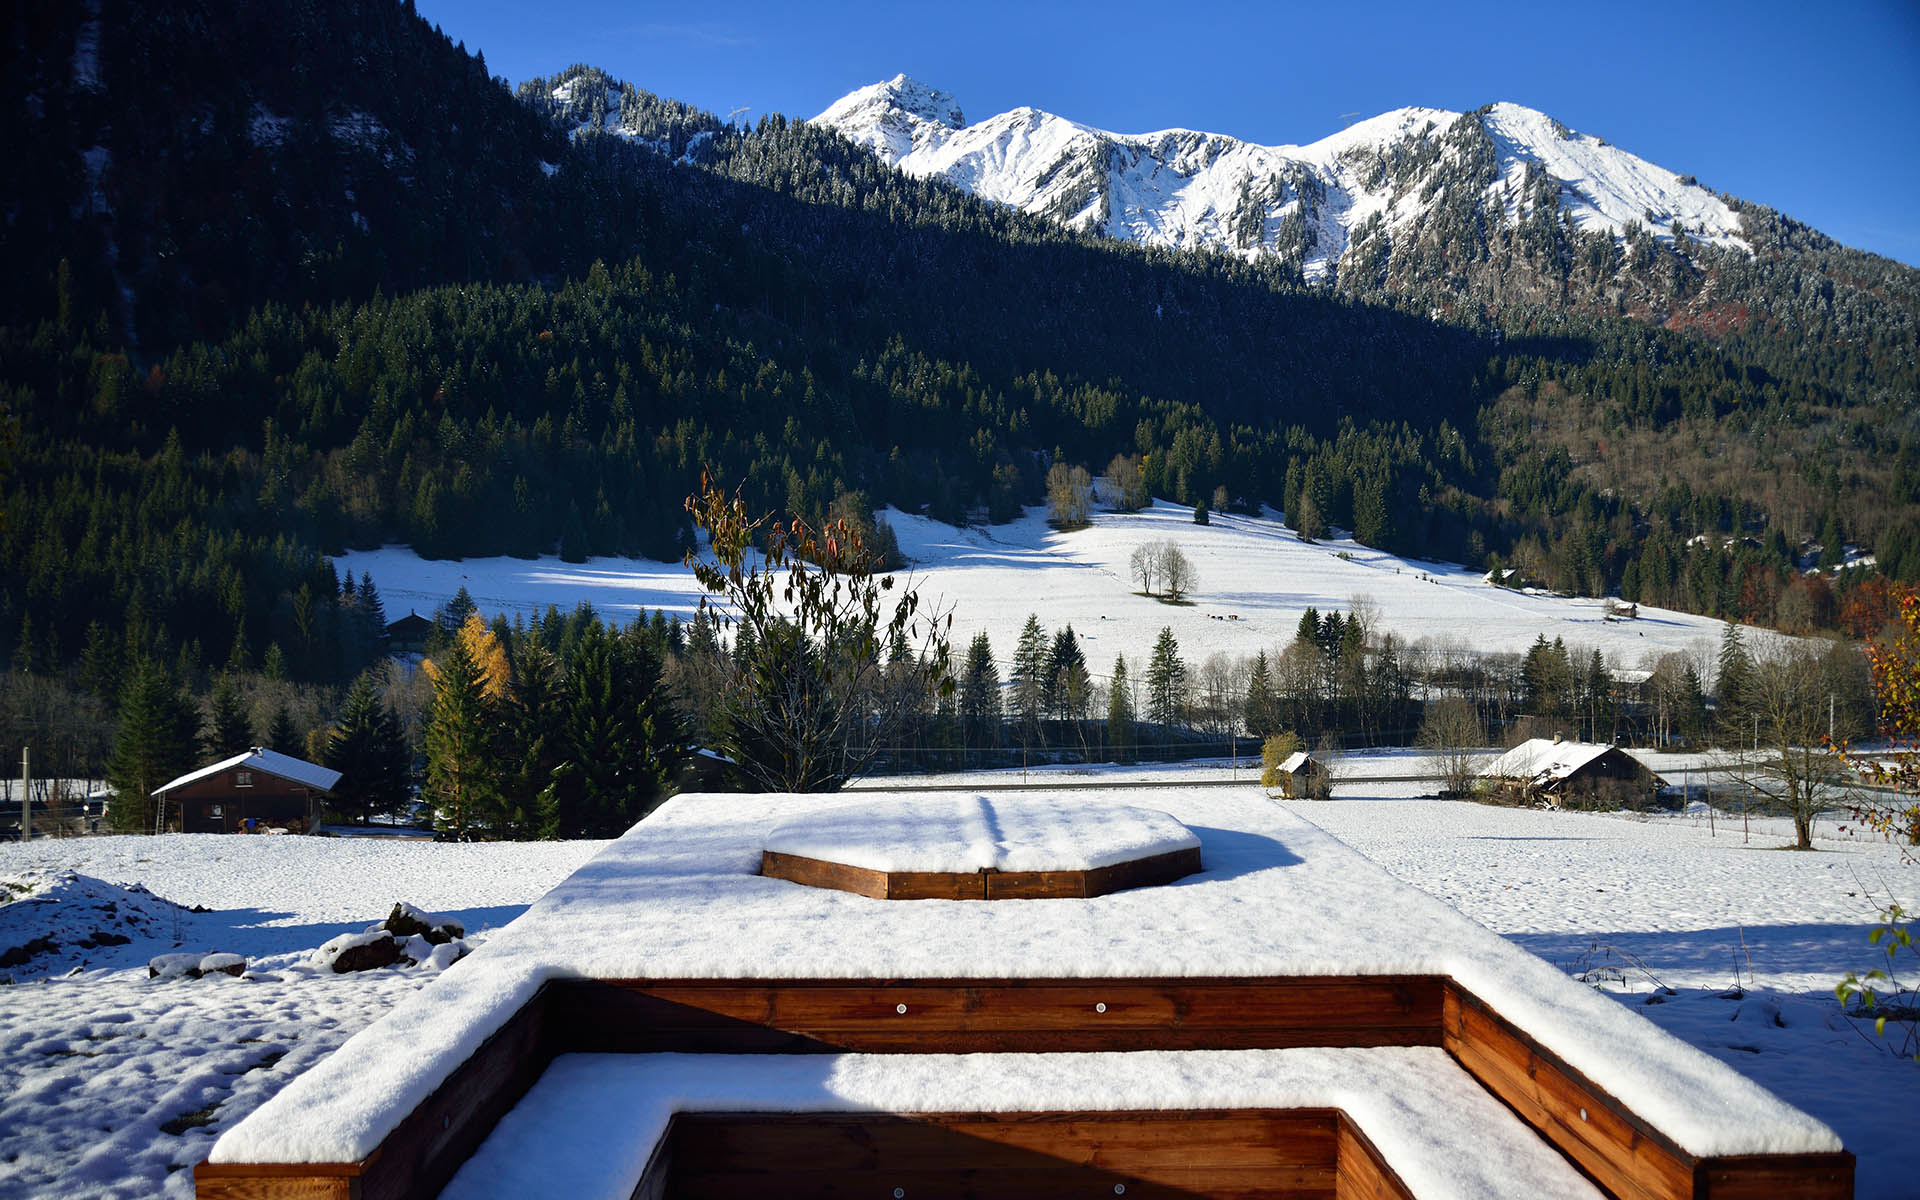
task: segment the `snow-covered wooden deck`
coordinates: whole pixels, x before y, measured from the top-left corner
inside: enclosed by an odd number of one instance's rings
[[[1411,887],[1249,790],[1127,795],[1168,811],[1198,835],[1204,870],[1174,883],[1085,900],[992,904],[881,901],[764,878],[757,873],[768,831],[834,803],[821,797],[680,797],[607,849],[482,951],[359,1036],[224,1136],[196,1175],[200,1196],[432,1196],[476,1153],[539,1153],[511,1131],[547,1103],[514,1109],[562,1055],[623,1053],[619,1075],[660,1089],[670,1112],[701,1113],[701,1098],[653,1080],[641,1054],[763,1055],[736,1070],[743,1087],[803,1062],[868,1055],[907,1072],[929,1056],[1020,1057],[1043,1076],[1073,1055],[1096,1055],[1109,1068],[1040,1101],[928,1101],[945,1113],[1029,1112],[1032,1126],[1062,1131],[1056,1161],[1075,1164],[1075,1113],[1099,1110],[1109,1134],[1136,1117],[1144,1130],[1170,1111],[1300,1114],[1315,1130],[1361,1128],[1376,1149],[1394,1121],[1358,1114],[1340,1096],[1208,1091],[1204,1069],[1191,1089],[1129,1089],[1154,1055],[1424,1047],[1606,1194],[1623,1197],[1850,1196],[1853,1161],[1827,1127]],[[1417,1170],[1388,1183],[1348,1178],[1365,1156],[1338,1153],[1330,1195],[1459,1194]],[[798,1109],[823,1113],[821,1151],[848,1136],[844,1103]],[[1287,1194],[1292,1185],[1212,1187],[1189,1176],[1183,1194]],[[636,1149],[682,1145],[658,1122],[635,1125]],[[1462,1120],[1451,1144],[1470,1147],[1497,1133],[1484,1121]],[[902,1116],[931,1109],[880,1104],[869,1112]],[[1201,1141],[1188,1165],[1209,1165]]]

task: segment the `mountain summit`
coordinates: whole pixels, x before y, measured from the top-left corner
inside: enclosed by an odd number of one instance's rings
[[[1742,217],[1727,201],[1694,182],[1521,105],[1501,102],[1466,114],[1424,107],[1393,110],[1306,145],[1264,146],[1217,134],[1180,129],[1120,135],[1025,106],[967,125],[951,96],[902,76],[852,92],[814,119],[916,177],[940,176],[968,192],[1106,236],[1162,247],[1217,249],[1247,257],[1277,256],[1312,280],[1386,268],[1396,252],[1428,239],[1436,228],[1462,226],[1513,230],[1544,219],[1621,245],[1645,236],[1671,248],[1676,238],[1746,251]]]

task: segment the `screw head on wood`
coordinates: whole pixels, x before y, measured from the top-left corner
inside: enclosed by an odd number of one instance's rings
[[[1100,1002],[1095,1004],[1095,1011],[1099,1013],[1103,1013],[1108,1009],[1104,1002]],[[1125,1185],[1117,1185],[1115,1186],[1123,1188]]]
[[[896,1005],[896,1013],[904,1015],[907,1011],[907,1004],[901,1003]],[[897,1192],[897,1194],[905,1194]]]

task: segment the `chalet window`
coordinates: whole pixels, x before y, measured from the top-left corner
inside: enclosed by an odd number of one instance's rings
[[[217,818],[223,816],[223,806],[216,804],[210,807],[210,816]]]
[[[236,787],[253,787],[252,772],[245,770],[236,771],[234,783]]]

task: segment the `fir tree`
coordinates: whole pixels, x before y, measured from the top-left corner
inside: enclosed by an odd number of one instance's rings
[[[512,778],[503,797],[501,819],[518,835],[556,836],[558,824],[549,789],[563,760],[566,730],[563,683],[558,663],[551,651],[529,637],[515,638],[508,718],[511,750],[515,756]]]
[[[231,679],[222,675],[209,696],[207,718],[202,734],[203,754],[210,760],[220,760],[245,752],[253,746],[253,735],[247,714],[238,692]]]
[[[1123,654],[1116,658],[1110,682],[1106,723],[1106,737],[1109,752],[1115,762],[1124,763],[1133,761],[1136,733],[1134,711],[1126,661]]]
[[[435,829],[457,840],[466,840],[478,831],[481,818],[493,808],[503,776],[497,758],[498,732],[494,707],[486,695],[484,678],[459,637],[452,638],[439,657],[428,661],[434,691],[426,737],[427,777],[425,797],[432,806]]]
[[[88,627],[80,661],[80,684],[82,688],[101,700],[111,709],[117,706],[122,678],[122,649],[119,641],[103,622],[93,621]]]
[[[1017,643],[1011,680],[1013,693],[1014,718],[1019,727],[1022,741],[1029,744],[1038,739],[1040,721],[1045,709],[1045,662],[1048,646],[1044,631],[1035,614],[1030,613]]]
[[[352,685],[342,708],[338,725],[329,734],[323,759],[324,765],[342,774],[335,788],[333,805],[348,816],[364,824],[371,815],[395,812],[404,804],[410,791],[411,757],[396,715],[378,699],[371,677],[363,673]]]
[[[267,748],[283,754],[298,756],[303,752],[298,732],[294,724],[288,705],[283,700],[276,708],[265,733],[259,744]]]
[[[1257,653],[1249,675],[1247,691],[1243,706],[1243,715],[1246,727],[1255,738],[1262,739],[1279,727],[1279,701],[1273,685],[1267,654],[1263,650]]]
[[[988,635],[982,630],[970,643],[960,683],[960,715],[965,742],[970,747],[988,747],[998,740],[1002,718],[1001,713],[1000,682]]]
[[[1180,657],[1177,643],[1170,627],[1163,627],[1156,641],[1148,667],[1147,681],[1149,718],[1161,727],[1163,733],[1169,733],[1182,722],[1186,703],[1187,667]]]
[[[110,809],[112,827],[120,833],[156,832],[156,816],[153,807],[152,791],[193,768],[197,714],[164,670],[149,660],[134,666],[122,691],[119,705],[120,725],[108,767],[108,779],[116,793]]]
[[[1714,724],[1716,739],[1721,745],[1747,745],[1752,737],[1752,727],[1748,717],[1747,700],[1753,674],[1753,661],[1744,644],[1741,628],[1737,623],[1728,622],[1725,627],[1718,657],[1714,688],[1715,705]]]

